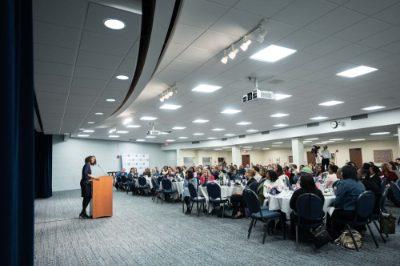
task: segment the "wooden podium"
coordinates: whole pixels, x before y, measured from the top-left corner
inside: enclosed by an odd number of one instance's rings
[[[98,179],[94,179],[92,182],[92,219],[103,217],[112,217],[113,201],[113,176],[103,176]]]

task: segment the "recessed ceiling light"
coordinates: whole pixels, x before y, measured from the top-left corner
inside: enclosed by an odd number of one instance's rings
[[[276,93],[273,95],[273,99],[277,101],[292,97],[292,95],[286,94]]]
[[[284,143],[282,142],[274,142],[273,144],[277,145],[282,144]]]
[[[220,128],[215,128],[211,130],[215,131],[223,131],[226,129]]]
[[[203,133],[195,133],[192,135],[197,136],[203,136],[205,134]]]
[[[363,141],[367,140],[364,138],[359,138],[357,139],[353,139],[349,140],[352,142]]]
[[[265,148],[262,148],[262,150],[269,150],[271,148],[267,147],[263,147]]]
[[[192,89],[192,91],[206,93],[211,93],[216,91],[222,88],[221,86],[205,84],[201,84]]]
[[[281,124],[283,123],[274,125],[274,127],[279,127],[277,128],[286,127],[289,125],[287,124]]]
[[[251,149],[253,147],[251,146],[244,146],[241,148],[246,149]]]
[[[277,113],[270,115],[270,117],[277,118],[279,118],[289,116],[289,114],[283,113]]]
[[[123,21],[116,19],[107,19],[105,20],[104,21],[104,25],[108,28],[115,30],[120,30],[124,28],[125,27],[125,23]]]
[[[93,133],[96,131],[92,130],[86,129],[88,130],[83,130],[84,133]]]
[[[175,140],[173,139],[167,139],[166,142],[175,142]]]
[[[241,112],[242,111],[238,109],[234,109],[226,108],[228,109],[224,109],[224,110],[220,112],[223,114],[236,114]]]
[[[136,139],[137,142],[145,142],[147,140],[143,139]]]
[[[206,139],[211,140],[215,140],[217,138],[213,137],[209,137]]]
[[[329,101],[323,102],[318,105],[323,106],[332,106],[340,104],[341,104],[345,103],[343,101],[331,100]]]
[[[123,125],[126,125],[132,122],[133,120],[133,119],[129,117],[130,118],[125,118],[123,121]]]
[[[267,62],[276,62],[290,55],[295,54],[296,50],[280,46],[274,45],[269,45],[269,46],[265,48],[250,56],[250,58],[255,60]]]
[[[114,102],[117,101],[113,98],[108,98],[107,97],[106,102]]]
[[[100,116],[104,115],[103,114],[102,112],[96,112],[95,115]]]
[[[95,122],[93,121],[89,121],[88,124],[95,124]]]
[[[180,108],[183,106],[174,104],[168,104],[166,103],[162,105],[161,104],[160,109],[171,110],[175,110]]]
[[[143,116],[139,119],[145,121],[152,121],[157,119],[157,117],[149,116]]]
[[[362,110],[369,111],[377,110],[385,108],[385,106],[374,105],[376,106],[371,106],[362,108]]]
[[[88,137],[91,135],[87,134],[78,134],[77,137]]]
[[[375,132],[373,133],[369,134],[371,135],[388,135],[391,133],[389,132]]]
[[[119,130],[115,132],[118,134],[127,134],[130,132],[126,130]]]
[[[130,124],[125,127],[130,128],[140,128],[141,126],[142,125]]]
[[[238,125],[243,126],[252,124],[252,122],[244,121],[242,121],[235,124]]]
[[[110,135],[107,137],[112,138],[119,138],[119,135]]]
[[[151,139],[155,139],[156,137],[157,136],[149,135],[144,138]]]
[[[249,129],[245,131],[249,133],[254,133],[260,131],[256,129]]]
[[[216,148],[212,150],[216,151],[221,151],[223,149],[221,148]]]
[[[304,140],[303,143],[311,143],[313,141],[309,140]]]
[[[177,138],[181,139],[187,139],[189,137],[183,136]]]
[[[325,116],[317,116],[315,117],[311,117],[310,120],[324,120],[329,118]]]
[[[379,70],[376,68],[362,65],[360,66],[354,67],[338,73],[335,75],[349,78],[352,78],[367,74]]]
[[[124,75],[117,75],[116,78],[120,80],[127,80],[130,78],[128,76]]]
[[[187,128],[183,126],[182,126],[176,126],[171,129],[176,130],[183,130]]]
[[[330,141],[341,141],[345,139],[342,138],[334,138],[330,139]]]
[[[199,124],[204,123],[210,122],[208,121],[210,120],[203,119],[198,119],[191,121],[194,123],[201,123]]]
[[[304,139],[307,141],[311,141],[320,139],[317,137],[312,137],[314,138],[310,138]]]
[[[229,137],[235,136],[235,134],[231,133],[226,133],[228,134],[224,134],[224,136]]]

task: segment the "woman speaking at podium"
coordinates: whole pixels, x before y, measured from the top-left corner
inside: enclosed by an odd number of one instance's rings
[[[91,217],[86,214],[86,209],[92,197],[92,186],[91,181],[96,178],[93,174],[92,176],[91,166],[95,165],[96,163],[96,157],[94,156],[89,156],[85,158],[85,165],[83,166],[82,173],[82,178],[80,182],[81,190],[81,197],[83,197],[82,206],[82,210],[79,216],[79,218],[81,218],[86,219]]]

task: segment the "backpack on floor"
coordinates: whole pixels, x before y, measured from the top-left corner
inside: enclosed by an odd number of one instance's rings
[[[355,250],[356,248],[354,245],[350,232],[347,230],[346,230],[335,240],[335,244],[340,245],[348,249]],[[353,229],[351,229],[351,231],[352,233],[358,248],[361,248],[362,244],[362,238],[361,234],[357,231]]]
[[[388,213],[383,213],[380,218],[380,229],[382,233],[387,234],[395,234],[396,224],[396,219],[392,214]]]

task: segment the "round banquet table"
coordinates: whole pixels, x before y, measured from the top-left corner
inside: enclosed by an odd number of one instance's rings
[[[269,195],[268,199],[269,205],[269,210],[279,210],[285,213],[288,220],[290,219],[290,215],[292,211],[290,207],[290,200],[293,193],[293,191],[287,190],[275,195]],[[324,194],[324,199],[325,197],[324,203],[323,210],[326,214],[328,210],[328,208],[334,200],[336,195],[332,194]]]
[[[234,185],[228,186],[222,185],[224,186],[219,185],[221,189],[221,198],[224,199],[228,198],[232,195],[236,193],[242,193],[244,189],[244,186],[240,185]],[[206,206],[207,208],[209,199],[206,186],[199,186],[199,193],[200,197],[201,195],[205,197],[206,201]]]

